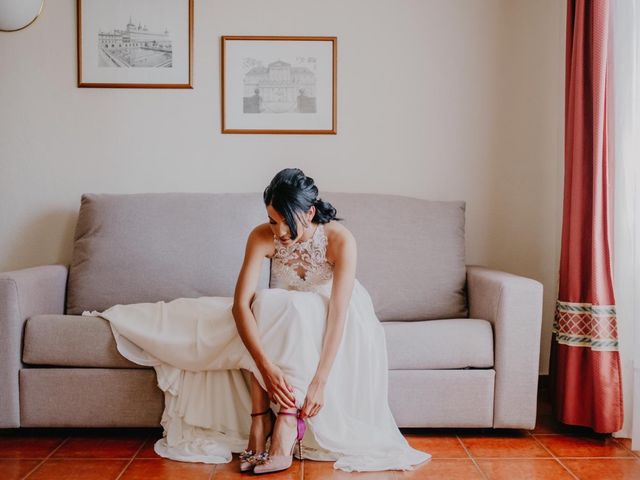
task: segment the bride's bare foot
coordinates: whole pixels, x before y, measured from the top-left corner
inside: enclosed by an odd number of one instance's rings
[[[261,452],[266,451],[266,439],[273,427],[273,416],[270,412],[263,415],[253,416],[251,425],[247,450],[252,450],[255,452]]]
[[[289,456],[291,453],[291,448],[297,436],[297,420],[296,416],[288,415],[278,415],[275,424],[269,452],[269,456]],[[296,409],[284,409],[283,411],[295,413]]]

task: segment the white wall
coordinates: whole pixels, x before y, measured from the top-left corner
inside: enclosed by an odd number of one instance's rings
[[[298,166],[315,179],[321,191],[384,192],[441,200],[467,201],[467,260],[535,278],[545,285],[545,303],[540,372],[548,372],[548,357],[559,251],[562,175],[564,68],[564,1],[488,0],[481,1],[371,0],[236,0],[194,1],[194,90],[134,89],[77,89],[75,0],[47,0],[40,18],[24,31],[0,34],[0,271],[70,260],[74,227],[81,193],[188,191],[206,192],[261,191],[280,168]],[[219,35],[252,35],[334,35],[338,37],[338,135],[224,135],[220,134]]]

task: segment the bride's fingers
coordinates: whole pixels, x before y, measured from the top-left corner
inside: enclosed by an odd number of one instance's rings
[[[288,398],[289,398],[292,403],[295,403],[295,397],[293,393],[290,389],[288,385],[281,385],[281,390],[284,395]]]
[[[281,388],[281,389],[278,390],[276,394],[278,395],[279,401],[283,406],[290,408],[295,408],[295,404],[287,395],[285,390]]]
[[[293,388],[287,380],[285,379],[283,384],[283,388],[285,391],[288,397],[292,399],[291,400],[295,402],[295,397],[293,391],[294,390]]]
[[[275,401],[282,407],[287,408],[289,408],[286,401],[279,393],[275,393],[274,396]]]

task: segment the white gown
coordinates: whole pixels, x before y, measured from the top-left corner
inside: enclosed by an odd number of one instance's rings
[[[162,457],[187,462],[227,463],[247,446],[251,421],[250,385],[240,369],[253,372],[261,386],[266,387],[261,374],[238,334],[231,310],[233,297],[210,296],[197,298],[180,298],[167,302],[116,305],[102,312],[86,311],[82,315],[99,316],[109,321],[119,352],[134,363],[155,367],[159,387],[165,394],[165,407],[162,415],[163,437],[154,444],[154,451]],[[333,468],[350,471],[413,470],[413,466],[431,459],[430,454],[412,448],[399,430],[388,405],[388,364],[384,330],[377,317],[369,294],[356,278],[346,318],[343,336],[323,393],[325,403],[317,415],[306,419],[307,428],[302,444],[302,459],[335,461]],[[332,284],[332,267],[326,258],[327,240],[322,223],[318,225],[311,239],[285,246],[274,236],[276,252],[272,260],[272,288],[258,290],[251,305],[258,327],[262,345],[271,361],[280,367],[294,388],[297,408],[302,408],[308,386],[314,376],[320,357]],[[277,405],[272,403],[271,408],[277,413]]]

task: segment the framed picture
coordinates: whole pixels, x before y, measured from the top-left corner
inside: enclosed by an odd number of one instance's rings
[[[193,0],[77,0],[78,87],[164,88],[192,88],[193,26]]]
[[[221,36],[221,119],[222,133],[293,134],[336,134],[336,65],[337,37],[263,36]]]

